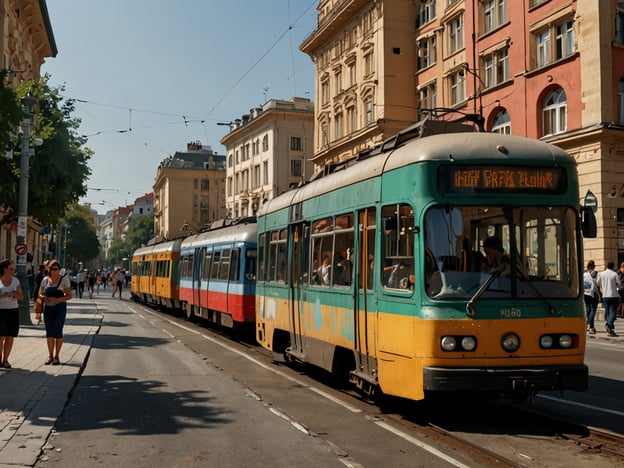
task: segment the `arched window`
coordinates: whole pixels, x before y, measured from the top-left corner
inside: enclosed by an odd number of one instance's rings
[[[618,123],[624,126],[624,78],[620,78],[618,82],[618,90],[617,95],[618,103],[617,101],[618,117]]]
[[[509,113],[505,109],[501,109],[496,115],[493,122],[491,131],[495,133],[505,134],[510,135],[511,133],[511,122]]]
[[[557,88],[550,94],[549,94],[544,102],[543,111],[543,136],[553,135],[565,132],[567,129],[567,99],[565,93],[562,88]]]

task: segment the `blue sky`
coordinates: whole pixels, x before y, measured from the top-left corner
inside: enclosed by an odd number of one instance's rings
[[[81,201],[90,203],[100,213],[132,203],[139,196],[151,192],[158,164],[169,155],[186,148],[187,142],[198,140],[222,155],[225,150],[219,141],[228,131],[228,126],[218,126],[216,122],[230,122],[270,99],[289,99],[294,96],[314,98],[314,67],[309,57],[299,51],[299,45],[316,28],[318,0],[115,0],[46,0],[58,51],[56,58],[47,58],[41,72],[50,74],[49,84],[54,87],[65,85],[64,95],[79,100],[74,115],[82,121],[79,133],[89,136],[87,146],[96,152],[90,162],[92,174],[88,182],[88,195]]]

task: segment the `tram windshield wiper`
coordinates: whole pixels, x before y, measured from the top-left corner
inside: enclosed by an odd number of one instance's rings
[[[502,273],[505,268],[506,264],[502,263],[497,267],[496,267],[490,276],[483,284],[475,293],[466,304],[466,312],[468,316],[473,316],[477,313],[472,307],[474,303],[489,287]]]

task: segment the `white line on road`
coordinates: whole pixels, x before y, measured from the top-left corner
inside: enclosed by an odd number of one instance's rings
[[[620,416],[624,416],[624,412],[605,408],[578,402],[560,399],[555,397],[552,397],[547,395],[537,394],[536,397],[549,400],[556,401],[556,402],[584,408]]]

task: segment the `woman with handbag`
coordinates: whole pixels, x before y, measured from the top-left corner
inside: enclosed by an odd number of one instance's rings
[[[67,307],[66,302],[72,299],[71,286],[69,276],[60,274],[60,263],[56,260],[51,260],[48,264],[48,275],[42,281],[39,290],[39,297],[43,300],[44,306],[44,310],[43,314],[46,331],[47,346],[49,355],[45,363],[46,364],[60,365],[59,355],[63,342],[63,329],[65,322]]]
[[[19,301],[23,300],[23,295],[19,280],[14,276],[15,270],[15,265],[11,260],[7,259],[0,260],[0,368],[10,369],[11,367],[8,358],[12,349],[14,338],[17,337],[19,330]]]

